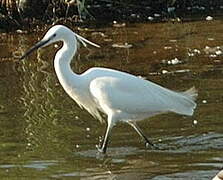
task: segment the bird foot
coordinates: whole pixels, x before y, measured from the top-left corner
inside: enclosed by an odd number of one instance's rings
[[[103,148],[99,146],[101,145],[96,145],[96,147],[99,153],[101,153],[105,154],[106,152],[107,151]]]
[[[152,149],[157,150],[161,150],[161,148],[155,144],[154,144],[150,142],[146,142],[145,144],[146,148],[151,148],[152,146]]]
[[[104,151],[103,148],[100,147],[100,145],[96,145],[96,147],[98,151],[96,154],[96,159],[101,160],[105,160],[103,159],[107,157],[107,155]]]

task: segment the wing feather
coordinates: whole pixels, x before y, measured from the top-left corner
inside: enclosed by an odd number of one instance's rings
[[[193,114],[193,110],[196,106],[196,104],[193,100],[191,93],[192,92],[194,93],[194,91],[188,91],[182,93],[176,92],[170,90],[160,86],[152,82],[148,81],[132,76],[113,77],[107,76],[109,77],[100,77],[93,80],[90,85],[90,90],[96,101],[100,104],[101,108],[109,108],[113,110],[119,110],[131,114],[137,113],[137,114],[141,113],[154,114],[154,112],[163,112],[172,111],[180,114],[191,115]]]

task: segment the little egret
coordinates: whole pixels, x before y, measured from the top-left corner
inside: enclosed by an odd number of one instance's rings
[[[107,114],[107,129],[105,133],[104,139],[101,145],[98,149],[101,153],[106,153],[107,145],[113,126],[118,122],[125,122],[132,126],[141,137],[145,140],[146,144],[153,145],[147,138],[142,131],[137,125],[136,122],[161,113],[170,112],[191,116],[196,108],[196,104],[194,101],[197,96],[197,92],[195,88],[192,88],[184,92],[175,92],[160,86],[154,83],[124,72],[119,71],[107,68],[96,67],[88,69],[87,71],[79,75],[73,72],[70,66],[71,61],[77,50],[77,40],[79,40],[85,47],[87,43],[97,47],[99,46],[78,35],[68,28],[62,25],[55,25],[49,29],[41,41],[40,41],[24,54],[21,58],[22,59],[28,55],[36,49],[46,46],[59,41],[63,41],[63,47],[55,54],[54,65],[56,74],[60,83],[63,87],[65,91],[81,108],[85,108],[92,116],[102,121],[101,113]]]

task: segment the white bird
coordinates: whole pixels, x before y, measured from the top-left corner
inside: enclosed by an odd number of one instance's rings
[[[79,40],[85,47],[87,43],[97,47],[99,46],[78,35],[68,28],[62,25],[56,25],[50,28],[41,41],[40,41],[24,54],[21,58],[22,59],[36,49],[46,46],[59,41],[63,41],[63,47],[55,54],[54,63],[55,71],[60,83],[66,92],[81,108],[85,108],[92,116],[100,120],[102,120],[101,112],[107,115],[107,128],[102,145],[98,149],[101,153],[106,153],[107,146],[111,131],[114,125],[119,122],[125,122],[132,126],[145,141],[148,144],[153,145],[143,133],[141,129],[137,126],[136,122],[161,113],[170,112],[174,112],[179,114],[192,116],[197,104],[193,101],[197,98],[197,92],[194,87],[184,92],[175,92],[160,86],[150,81],[145,80],[136,76],[123,72],[107,68],[96,67],[88,69],[87,71],[81,74],[77,74],[73,72],[70,66],[71,61],[77,50],[77,40]]]

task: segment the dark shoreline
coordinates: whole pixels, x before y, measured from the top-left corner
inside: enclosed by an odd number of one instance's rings
[[[16,4],[15,1],[7,1],[15,4],[3,4],[1,0],[0,1],[0,31],[14,31],[18,29],[31,31],[33,29],[59,23],[64,24],[83,26],[96,24],[103,25],[109,24],[114,21],[131,23],[142,22],[150,22],[183,21],[203,20],[208,16],[213,16],[219,18],[223,17],[223,1],[221,0],[203,1],[205,0],[186,1],[172,0],[168,1],[161,0],[157,1],[145,0],[140,2],[133,0],[114,1],[110,0],[86,0],[85,4],[70,3],[73,1],[60,1],[62,2],[51,0],[41,0],[31,4],[28,3],[24,4]],[[25,2],[30,0],[22,0]]]

